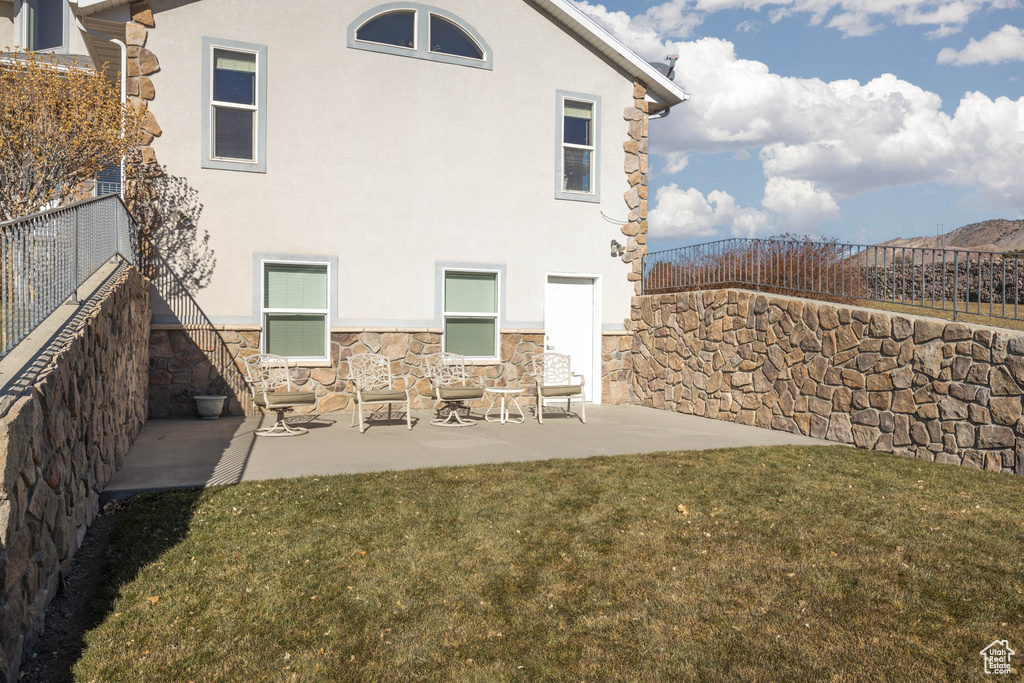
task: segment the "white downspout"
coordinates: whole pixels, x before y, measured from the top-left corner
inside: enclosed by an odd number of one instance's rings
[[[85,26],[77,14],[73,13],[72,14],[79,29],[89,34],[117,45],[120,49],[120,100],[122,107],[127,103],[126,88],[127,46],[123,41],[100,33]],[[125,171],[125,162],[123,156],[120,163],[120,198],[124,201]],[[122,136],[124,133],[122,122]]]

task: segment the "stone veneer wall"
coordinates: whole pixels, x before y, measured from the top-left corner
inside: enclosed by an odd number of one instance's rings
[[[240,359],[259,353],[259,330],[218,330],[153,329],[150,336],[150,391],[149,414],[152,419],[194,416],[193,395],[227,393],[231,399],[227,411],[233,414],[251,413],[255,410],[238,381],[244,371]],[[425,377],[424,355],[441,352],[441,335],[436,331],[406,331],[333,332],[331,338],[340,345],[340,358],[332,348],[332,367],[296,367],[295,377],[317,392],[318,402],[306,412],[326,413],[350,408],[351,385],[348,379],[347,358],[356,353],[380,353],[394,360],[393,374],[407,378],[412,387],[414,409],[431,408],[429,381]],[[540,332],[506,332],[501,335],[501,363],[467,366],[468,373],[486,385],[519,384],[528,387],[531,383],[525,372],[528,357],[543,349],[544,335]],[[602,378],[604,403],[631,403],[631,336],[610,334],[602,338]],[[485,407],[488,402],[481,402],[475,407]]]
[[[647,406],[787,431],[926,460],[1024,475],[1024,422],[1021,418],[1024,377],[1024,334],[925,318],[737,290],[718,290],[635,297],[631,313],[635,334],[632,352],[634,390],[640,403]]]
[[[149,107],[149,102],[155,99],[155,87],[150,77],[161,69],[155,54],[145,47],[148,37],[149,29],[155,28],[155,21],[147,1],[143,1],[130,4],[131,20],[125,24],[125,42],[127,46],[125,84],[126,95],[130,103],[138,109],[145,112],[140,133],[140,151],[142,164],[156,166],[157,158],[151,144],[155,137],[162,135],[162,130]],[[128,179],[126,183],[126,195],[133,195],[127,184],[134,180]]]
[[[0,495],[0,674],[6,673],[6,680],[16,680],[23,654],[31,650],[42,628],[46,605],[56,592],[59,572],[66,573],[90,523],[98,511],[100,493],[120,465],[147,417],[147,338],[149,334],[149,282],[133,268],[125,268],[107,294],[32,386],[0,419],[0,465],[2,472]]]
[[[636,295],[642,294],[643,258],[647,251],[648,169],[648,148],[649,118],[645,84],[636,79],[633,92],[634,106],[625,108],[624,118],[627,122],[627,140],[622,144],[625,153],[624,168],[630,188],[625,192],[624,197],[629,213],[621,231],[628,239],[622,258],[623,262],[632,264],[632,270],[626,277],[633,283]]]

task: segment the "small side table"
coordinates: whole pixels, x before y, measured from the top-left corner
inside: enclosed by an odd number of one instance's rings
[[[525,416],[516,398],[525,392],[525,388],[516,386],[506,386],[504,387],[485,387],[485,393],[491,398],[491,403],[485,414],[485,419],[489,422],[499,422],[503,424],[510,422],[514,424],[522,424],[525,420]],[[514,406],[519,414],[519,419],[511,418],[509,408]],[[493,418],[490,413],[500,401],[499,416]]]

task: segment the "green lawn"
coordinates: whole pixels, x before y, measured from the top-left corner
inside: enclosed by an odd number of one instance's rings
[[[130,502],[111,550],[95,627],[73,672],[79,681],[443,681],[914,680],[983,680],[980,649],[999,637],[1024,654],[1024,478],[924,463],[840,447],[778,447],[658,454],[284,480],[142,497]]]

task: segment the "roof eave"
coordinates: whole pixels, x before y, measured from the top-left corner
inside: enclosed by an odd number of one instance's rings
[[[642,80],[648,88],[648,94],[660,102],[663,108],[671,107],[689,99],[689,94],[641,57],[631,50],[579,10],[569,0],[530,0],[535,4],[542,8],[617,65],[631,75]]]
[[[649,95],[665,108],[670,107],[687,100],[689,96],[684,90],[580,11],[569,0],[531,0],[625,71],[636,78],[640,78],[647,86]],[[71,4],[76,6],[78,16],[85,16],[123,5],[128,4],[131,0],[70,0]]]
[[[128,4],[133,0],[68,0],[73,8],[77,7],[76,14],[79,16],[86,16],[119,6]]]

